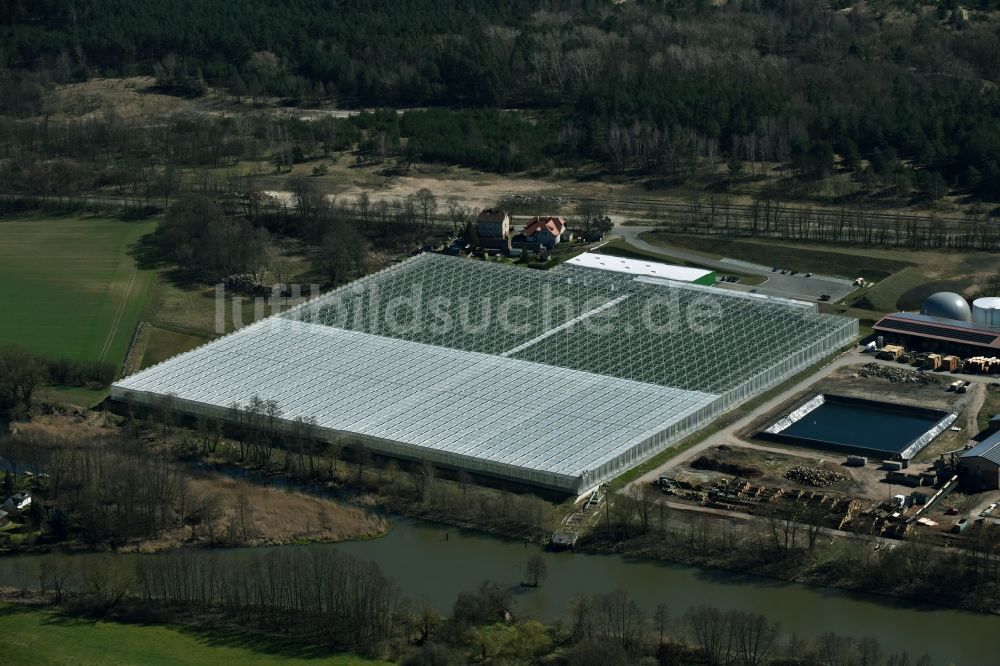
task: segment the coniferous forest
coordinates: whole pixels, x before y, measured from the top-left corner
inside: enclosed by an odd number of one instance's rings
[[[0,0],[0,113],[17,117],[40,114],[46,86],[98,76],[153,74],[164,89],[196,97],[206,84],[251,97],[272,96],[292,106],[333,99],[340,107],[433,108],[405,118],[400,129],[410,157],[508,171],[581,159],[597,160],[613,171],[665,171],[689,153],[736,160],[784,162],[805,178],[830,171],[836,154],[850,170],[865,160],[883,175],[906,168],[920,188],[933,192],[946,184],[991,201],[1000,195],[1000,4],[995,0],[926,3],[885,1],[850,4],[842,0],[688,0],[631,2],[518,0],[500,3],[476,0],[374,2],[353,0],[245,0],[239,3],[186,0]]]

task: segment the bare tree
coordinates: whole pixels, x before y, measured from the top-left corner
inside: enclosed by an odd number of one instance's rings
[[[659,603],[655,609],[653,617],[654,625],[658,634],[658,645],[663,645],[667,629],[670,623],[670,612],[667,604]]]
[[[742,666],[760,666],[767,660],[779,634],[779,625],[768,621],[766,617],[761,614],[754,614],[737,611],[731,617],[732,630],[735,635],[737,653]]]
[[[271,262],[271,270],[274,275],[279,291],[279,295],[283,296],[287,306],[288,298],[291,294],[291,281],[294,275],[295,269],[295,265],[293,261],[287,257],[283,256],[279,256]]]
[[[712,665],[727,663],[733,650],[733,637],[731,627],[727,617],[723,612],[716,608],[704,606],[690,608],[684,616],[694,643]]]
[[[427,188],[422,188],[414,194],[419,209],[424,228],[430,229],[433,218],[436,214],[438,207],[437,199],[433,192]]]
[[[39,581],[42,592],[51,592],[55,595],[54,600],[56,604],[61,604],[64,592],[76,574],[76,565],[74,560],[67,555],[56,553],[40,559],[39,564]]]
[[[642,613],[634,601],[623,591],[619,590],[606,595],[597,596],[594,601],[597,621],[600,635],[604,638],[618,644],[628,652],[637,652],[641,650],[644,618]]]
[[[526,566],[524,584],[530,587],[539,587],[545,579],[547,575],[547,568],[544,559],[541,554],[536,553],[529,557]]]
[[[446,203],[449,219],[452,225],[452,235],[457,237],[464,228],[467,220],[470,216],[471,212],[469,208],[462,205],[456,197],[449,197]]]
[[[37,386],[42,380],[44,368],[41,362],[24,348],[9,346],[0,349],[0,410],[20,406],[26,409],[30,406],[32,397]]]
[[[133,584],[133,577],[128,569],[115,560],[114,555],[104,555],[88,558],[81,563],[82,586],[87,599],[93,606],[97,610],[104,614],[114,609],[128,594]]]

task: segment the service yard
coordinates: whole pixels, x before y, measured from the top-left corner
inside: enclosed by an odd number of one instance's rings
[[[967,494],[961,489],[947,483],[953,472],[936,473],[940,459],[950,463],[953,453],[975,443],[980,434],[981,411],[993,409],[1000,400],[1000,384],[980,376],[963,395],[947,389],[953,378],[948,373],[924,373],[898,363],[875,361],[870,355],[851,350],[799,383],[791,386],[738,421],[722,429],[643,477],[641,483],[657,484],[665,477],[665,501],[675,508],[770,517],[778,515],[831,528],[870,531],[888,536],[898,536],[903,529],[929,531],[940,541],[967,540],[971,536],[951,534],[952,527],[961,517],[978,518],[985,510],[987,523],[1000,522],[1000,492]],[[777,443],[757,436],[765,428],[813,396],[821,393],[957,412],[958,420],[911,460],[907,468],[890,477],[882,461],[869,457],[865,465],[849,466],[846,453]],[[916,503],[901,510],[891,504],[895,495],[911,496],[914,492],[937,501],[925,511]]]

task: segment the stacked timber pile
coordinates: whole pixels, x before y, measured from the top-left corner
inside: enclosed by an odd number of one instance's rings
[[[846,508],[837,525],[837,529],[842,529],[847,524],[851,522],[854,518],[860,512],[861,506],[860,502],[856,500],[851,500],[846,504]]]
[[[993,357],[976,356],[969,359],[965,364],[964,371],[973,374],[992,374],[1000,371],[1000,359]]]
[[[784,474],[785,478],[804,485],[808,485],[816,487],[825,487],[846,481],[847,476],[839,472],[821,468],[814,468],[801,465],[790,469]]]
[[[935,379],[924,374],[909,370],[875,363],[868,363],[859,370],[858,375],[861,377],[873,377],[885,379],[893,383],[931,384],[936,383]]]

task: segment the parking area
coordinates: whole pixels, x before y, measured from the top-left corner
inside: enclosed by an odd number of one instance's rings
[[[741,272],[759,274],[766,278],[765,282],[755,287],[757,293],[782,297],[813,301],[828,300],[834,303],[849,294],[855,287],[852,281],[848,279],[809,273],[799,273],[783,272],[781,267],[766,266],[724,257],[719,260],[719,264]]]
[[[724,257],[717,259],[692,251],[649,243],[639,236],[649,228],[616,224],[614,233],[636,248],[684,261],[696,263],[715,270],[724,276],[727,271],[758,275],[764,278],[764,282],[756,285],[733,284],[719,281],[718,286],[725,288],[751,292],[771,296],[816,302],[821,300],[838,301],[854,290],[853,280],[844,278],[813,274],[782,272],[780,267],[753,263]]]

